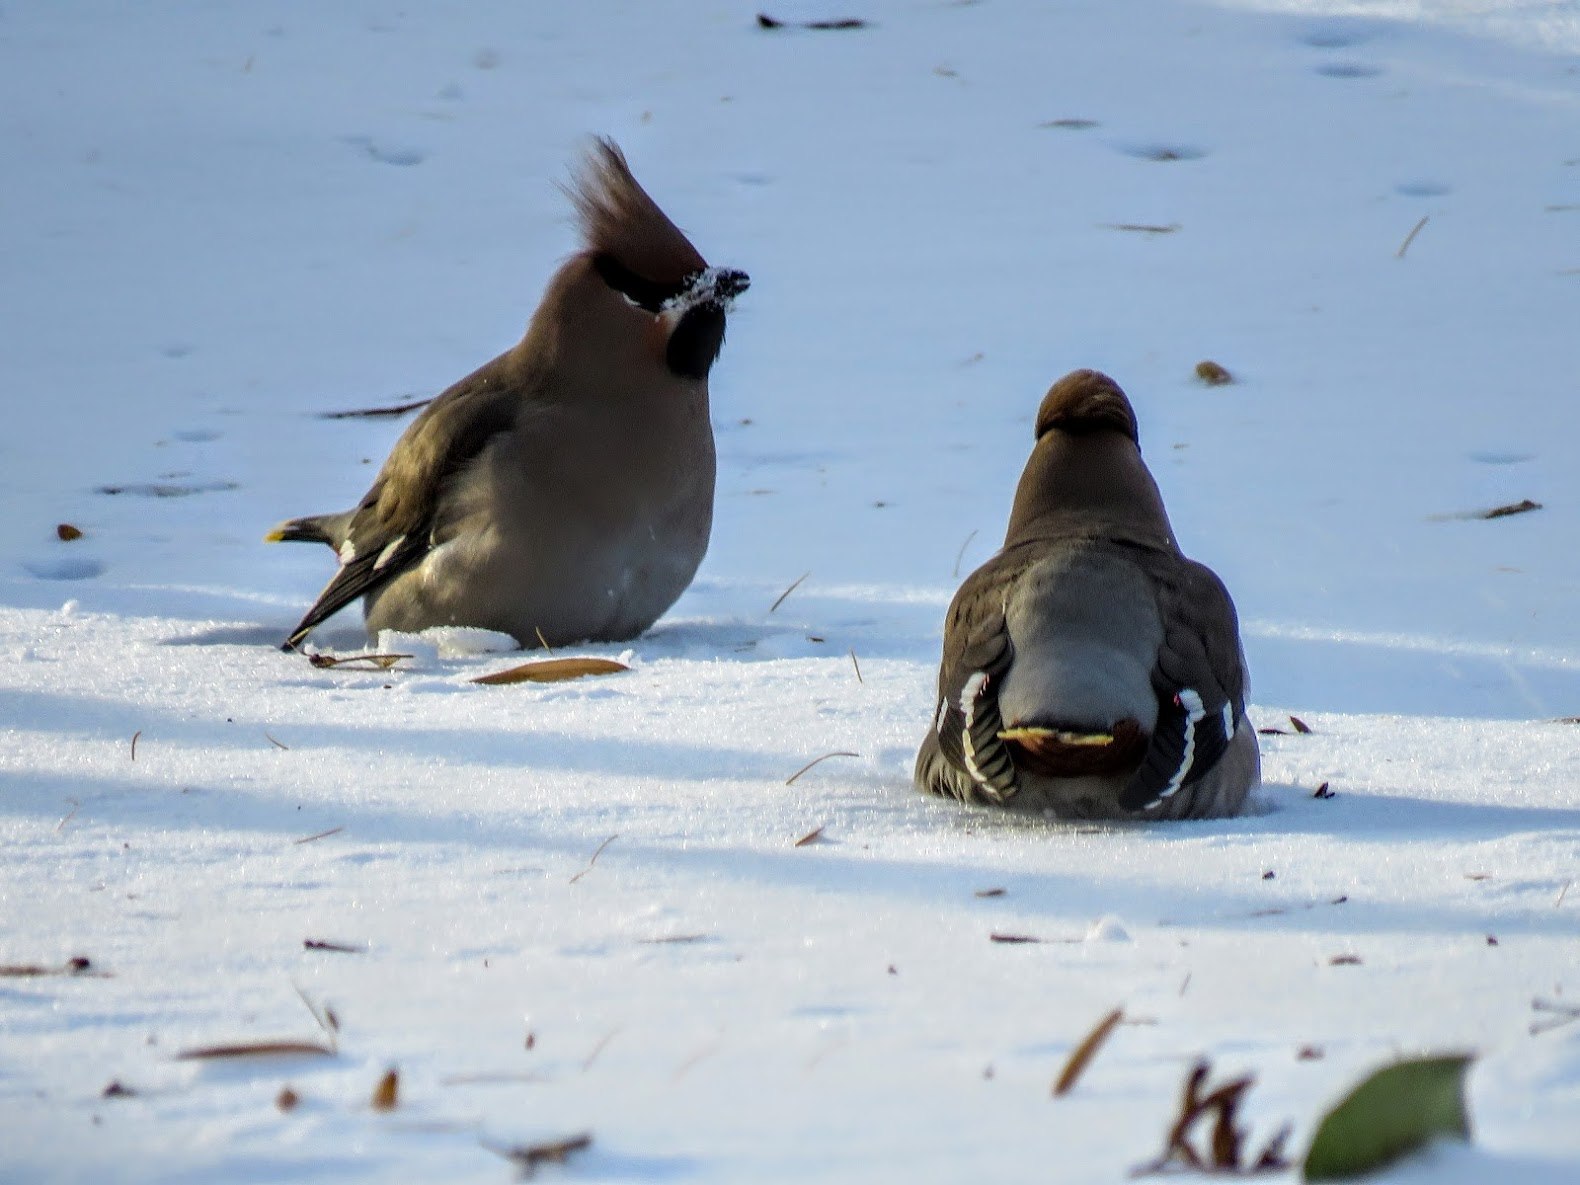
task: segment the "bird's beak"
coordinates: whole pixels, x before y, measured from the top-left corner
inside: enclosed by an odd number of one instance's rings
[[[719,269],[715,272],[714,289],[720,299],[727,301],[744,292],[750,287],[750,276],[741,270]]]

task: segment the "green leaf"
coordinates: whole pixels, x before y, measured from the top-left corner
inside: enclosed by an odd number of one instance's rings
[[[1470,1133],[1464,1095],[1464,1078],[1474,1056],[1457,1054],[1402,1061],[1382,1068],[1366,1078],[1322,1119],[1304,1162],[1304,1179],[1310,1182],[1350,1178],[1369,1173],[1425,1145],[1436,1136],[1450,1136],[1468,1140]]]

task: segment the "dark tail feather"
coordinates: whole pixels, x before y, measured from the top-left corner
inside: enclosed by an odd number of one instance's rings
[[[326,529],[325,519],[332,516],[313,516],[289,520],[280,524],[264,536],[265,542],[315,542],[335,547],[335,542]]]

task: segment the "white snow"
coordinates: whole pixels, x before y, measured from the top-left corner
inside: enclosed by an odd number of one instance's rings
[[[1580,727],[1555,721],[1580,709],[1580,18],[1573,3],[1136,0],[1129,4],[774,1],[775,16],[865,16],[860,31],[758,30],[753,7],[730,3],[124,5],[88,0],[0,7],[0,408],[0,965],[90,961],[99,975],[0,978],[0,1182],[511,1181],[497,1148],[592,1132],[592,1148],[542,1176],[571,1181],[1115,1181],[1159,1151],[1190,1061],[1259,1076],[1244,1108],[1256,1146],[1287,1120],[1298,1153],[1321,1112],[1372,1066],[1406,1052],[1471,1049],[1475,1143],[1394,1170],[1389,1180],[1570,1182],[1580,1173],[1580,1023],[1530,1030],[1580,993]],[[561,182],[589,133],[615,136],[643,182],[713,264],[751,272],[712,384],[721,466],[713,547],[692,590],[627,656],[630,673],[557,685],[475,686],[470,678],[520,661],[477,636],[384,640],[418,658],[393,671],[322,670],[274,648],[334,568],[327,548],[260,544],[280,519],[352,506],[405,422],[315,417],[430,395],[516,340],[554,264],[576,246]],[[1045,387],[1074,366],[1105,368],[1132,394],[1147,454],[1187,552],[1217,568],[1240,604],[1264,747],[1265,788],[1243,820],[1114,829],[1028,822],[914,793],[909,762],[933,712],[940,621],[955,585],[996,546]],[[201,1044],[325,1036],[302,997],[340,1019],[336,1057],[177,1061]],[[1116,1005],[1129,1015],[1065,1099],[1048,1087],[1081,1037]],[[351,612],[313,637],[340,654],[365,644]],[[373,1111],[373,1085],[395,1066],[401,1105]],[[1529,497],[1543,509],[1489,521],[1462,516]],[[1209,389],[1192,372],[1210,357],[1240,381]]]

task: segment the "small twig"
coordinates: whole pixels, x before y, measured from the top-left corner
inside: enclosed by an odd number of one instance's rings
[[[841,757],[858,758],[860,754],[848,751],[834,751],[820,756],[809,762],[789,777],[785,782],[786,786],[792,785],[798,778],[820,763],[830,758]]]
[[[133,763],[136,760],[137,746],[142,730],[135,731],[131,739],[130,748],[130,758]]]
[[[1407,235],[1396,252],[1396,258],[1402,259],[1411,244],[1417,235],[1429,220],[1430,215],[1423,215]]]
[[[554,652],[547,641],[540,627],[535,626],[534,631],[541,647],[552,657]]]
[[[859,683],[864,683],[856,653],[852,647],[849,652],[858,682]]]
[[[366,948],[324,940],[310,939],[303,939],[303,949],[343,953],[366,953]]]
[[[796,579],[773,603],[768,611],[770,615],[775,612],[788,596],[806,579],[812,574],[809,570]]]
[[[1562,886],[1554,902],[1554,908],[1561,906],[1568,891],[1572,884],[1572,880],[1566,880]]]
[[[60,820],[55,829],[56,834],[61,832],[69,821],[73,818],[79,809],[80,803],[74,799],[67,800],[71,805],[71,810]]]
[[[593,868],[602,852],[619,836],[617,832],[603,840],[592,854],[586,867],[571,877],[567,883],[575,884]]]
[[[300,845],[316,841],[336,834],[344,830],[344,825],[331,828],[321,832],[294,840],[292,845]]]
[[[299,986],[293,983],[294,990],[315,1021],[328,1037],[332,1050],[337,1045],[339,1030],[339,1021],[332,1009],[327,1006],[321,1008],[313,1002]]]
[[[609,1044],[621,1032],[622,1026],[616,1026],[598,1041],[582,1063],[580,1068],[584,1073],[588,1070]]]
[[[341,667],[352,667],[359,670],[389,670],[402,660],[414,658],[412,654],[396,653],[364,653],[342,656],[338,656],[322,653],[314,653],[307,656],[311,665],[320,669],[333,669]]]
[[[1122,1008],[1115,1008],[1104,1017],[1088,1034],[1072,1052],[1060,1074],[1053,1084],[1051,1093],[1055,1097],[1064,1095],[1072,1089],[1083,1072],[1124,1016]]]
[[[978,532],[975,528],[967,536],[961,545],[957,553],[957,557],[953,567],[952,576],[958,578],[963,557],[965,551]]]
[[[800,837],[793,843],[793,847],[799,848],[808,846],[819,841],[824,833],[824,825],[821,825],[810,832]]]
[[[266,729],[263,734],[269,742],[282,751],[289,751],[289,747],[275,738]]]

